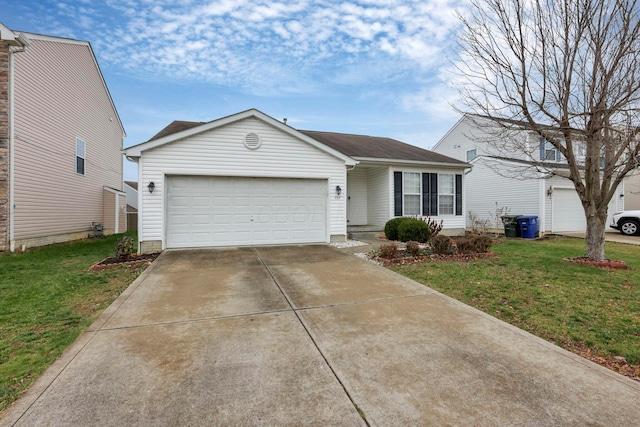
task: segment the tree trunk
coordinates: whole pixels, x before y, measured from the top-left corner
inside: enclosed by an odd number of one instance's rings
[[[605,233],[607,214],[606,216],[606,210],[604,213],[598,212],[591,213],[587,212],[586,219],[587,219],[586,240],[586,252],[585,256],[590,259],[600,261],[605,260]]]

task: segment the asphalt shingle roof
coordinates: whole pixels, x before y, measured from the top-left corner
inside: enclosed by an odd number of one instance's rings
[[[300,132],[348,156],[358,158],[368,158],[402,160],[412,161],[446,163],[464,165],[466,163],[459,160],[424,149],[396,140],[390,138],[328,132],[324,132],[304,130],[300,130]]]
[[[304,130],[298,131],[321,143],[349,157],[411,161],[435,163],[444,163],[464,166],[465,162],[437,153],[408,144],[391,138],[339,133]],[[174,121],[152,137],[150,141],[202,125],[206,122]]]

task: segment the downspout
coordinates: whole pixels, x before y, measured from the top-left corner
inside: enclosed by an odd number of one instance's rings
[[[17,36],[17,40],[23,45],[19,47],[10,46],[8,60],[9,62],[8,87],[8,114],[9,136],[9,226],[9,251],[15,252],[15,232],[14,228],[15,206],[15,182],[14,166],[15,162],[14,149],[15,143],[14,108],[15,102],[14,79],[14,64],[13,55],[25,51],[28,45],[28,41],[21,36]]]

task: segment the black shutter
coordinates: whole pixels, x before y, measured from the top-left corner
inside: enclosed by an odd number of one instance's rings
[[[430,176],[429,196],[430,200],[430,208],[429,215],[434,216],[438,215],[438,173],[431,173]]]
[[[422,215],[427,216],[430,214],[430,182],[428,173],[422,173]]]
[[[455,215],[462,215],[462,175],[460,174],[456,174],[455,177]]]
[[[402,198],[403,200],[402,185],[402,172],[394,172],[394,216],[398,217],[402,215],[403,211]]]

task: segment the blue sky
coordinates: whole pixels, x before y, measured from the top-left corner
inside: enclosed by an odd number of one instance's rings
[[[208,121],[251,108],[256,108],[277,119],[288,118],[288,124],[295,128],[392,137],[424,148],[431,148],[461,116],[449,105],[457,100],[457,92],[451,85],[449,58],[454,57],[455,33],[460,27],[454,12],[463,10],[466,0],[362,0],[358,1],[214,0],[78,0],[72,1],[0,0],[0,21],[11,29],[90,41],[127,132],[125,147],[145,141],[173,120]],[[137,180],[136,165],[125,161],[125,180]]]

